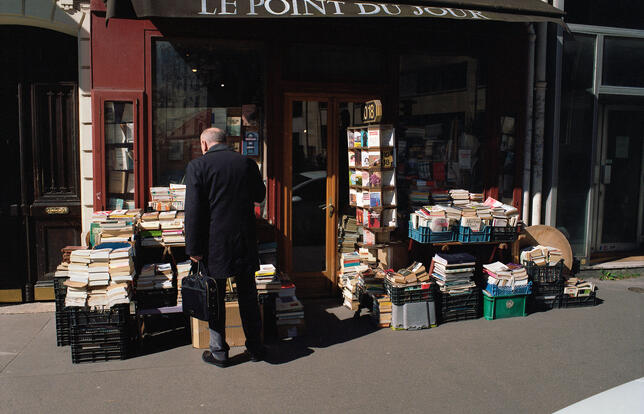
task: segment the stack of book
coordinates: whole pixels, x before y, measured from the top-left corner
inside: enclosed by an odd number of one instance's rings
[[[376,272],[371,268],[367,270],[360,273],[357,279],[357,285],[361,291],[372,296],[375,295],[381,295],[385,293],[384,284],[383,285],[385,274],[384,272]]]
[[[112,283],[106,288],[107,304],[110,308],[116,305],[123,304],[127,304],[131,302],[131,283]]]
[[[170,189],[171,200],[172,204],[172,208],[176,210],[184,210],[185,199],[186,189],[186,184],[170,184],[169,191]]]
[[[366,265],[361,263],[361,255],[357,252],[353,251],[353,252],[342,253],[340,261],[340,287],[344,287],[349,280],[352,280],[358,277],[359,272],[366,270],[369,267]]]
[[[150,187],[150,200],[148,203],[148,207],[156,211],[168,211],[172,209],[172,195],[169,187]]]
[[[371,315],[374,322],[377,326],[382,327],[389,327],[391,323],[392,319],[392,302],[390,296],[387,294],[379,294],[373,296],[373,306]]]
[[[104,248],[102,249],[95,249],[90,252],[90,262],[88,266],[89,276],[88,281],[88,285],[90,289],[102,287],[103,288],[109,285],[110,278],[109,267],[109,256],[112,249],[110,248]],[[91,297],[92,293],[93,292],[89,292]]]
[[[450,204],[451,200],[448,190],[434,189],[431,194],[432,200],[435,203],[441,205],[446,205]]]
[[[519,218],[519,213],[517,207],[502,203],[490,197],[485,200],[484,204],[490,208],[493,219],[492,225],[496,227],[517,226]]]
[[[460,206],[467,205],[470,200],[470,195],[469,191],[461,189],[453,189],[449,191],[450,197],[454,206]]]
[[[87,287],[89,283],[89,267],[91,250],[85,249],[74,250],[70,254],[70,262],[67,269],[68,280],[63,283],[67,288],[65,303],[65,307],[84,307],[87,303]]]
[[[526,288],[529,284],[527,272],[523,266],[516,264],[510,263],[506,265],[498,261],[493,263],[483,265],[483,270],[487,275],[487,286],[486,290],[492,294],[492,290],[491,286],[496,286],[500,288],[508,288],[502,290],[511,292],[516,291],[521,294],[527,293]]]
[[[452,295],[470,293],[477,287],[473,281],[476,263],[476,258],[468,253],[455,253],[451,254],[443,253],[437,253],[433,258],[430,266],[431,276],[439,287],[441,292]]]
[[[533,264],[537,266],[547,266],[549,262],[548,257],[549,250],[548,247],[537,245],[539,246],[530,247],[523,250],[520,255],[521,263],[526,264]]]
[[[160,246],[163,242],[162,232],[159,220],[159,212],[153,211],[155,212],[147,212],[142,215],[138,223],[139,235],[141,239],[141,246]]]
[[[339,250],[342,253],[352,252],[355,251],[355,246],[358,241],[359,237],[357,223],[356,218],[345,215],[341,219],[338,238]]]
[[[260,269],[255,272],[255,278],[257,289],[258,294],[279,293],[282,285],[281,279],[279,277],[277,270],[273,264],[261,264]]]
[[[357,311],[359,309],[360,303],[358,284],[358,279],[359,275],[352,278],[348,278],[344,284],[342,289],[343,301],[343,306],[353,311]]]
[[[596,290],[596,286],[591,282],[585,281],[581,279],[575,277],[571,277],[565,281],[563,293],[566,297],[582,297],[589,296]]]
[[[133,250],[132,246],[125,247],[114,249],[109,253],[109,273],[111,282],[116,283],[132,283],[134,277],[135,271],[133,257]]]
[[[172,211],[164,211],[159,213],[159,221],[162,232],[162,240],[165,245],[185,245],[184,228],[184,213],[174,210]]]
[[[189,259],[186,261],[180,262],[176,264],[177,272],[177,305],[181,305],[182,301],[181,293],[182,281],[185,277],[189,275],[191,269],[192,263]]]
[[[277,296],[275,305],[276,323],[278,331],[279,338],[296,337],[301,335],[305,326],[304,309],[302,304],[295,295],[291,296]]]
[[[400,269],[396,272],[387,274],[386,278],[392,286],[410,285],[427,282],[430,280],[430,276],[423,264],[419,262],[414,262],[406,268]]]
[[[172,268],[170,263],[165,263],[161,264],[147,264],[143,266],[137,278],[136,285],[136,291],[168,289],[172,288],[173,273]]]
[[[111,212],[110,211],[107,219],[102,216],[97,216],[101,218],[99,231],[100,243],[117,242],[128,242],[133,240],[134,232],[134,224],[138,218],[138,210],[115,210]]]

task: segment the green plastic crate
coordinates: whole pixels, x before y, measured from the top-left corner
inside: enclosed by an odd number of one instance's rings
[[[526,316],[526,299],[528,295],[517,295],[495,296],[491,296],[485,291],[483,291],[484,306],[483,307],[485,319],[490,320],[521,316]]]

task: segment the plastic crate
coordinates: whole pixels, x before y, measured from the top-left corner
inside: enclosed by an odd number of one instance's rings
[[[71,357],[73,363],[96,362],[114,360],[118,360],[127,359],[132,354],[132,347],[128,344],[121,343],[112,345],[95,346],[89,345],[76,345],[72,343],[71,348]]]
[[[548,311],[549,310],[562,307],[563,294],[559,294],[557,295],[534,295],[529,297],[528,304],[528,309],[532,312]]]
[[[72,327],[71,332],[73,343],[77,345],[82,344],[88,344],[96,346],[102,346],[107,344],[126,343],[130,341],[130,333],[127,325],[115,326],[108,325],[107,327]]]
[[[409,286],[398,287],[393,285],[387,280],[385,280],[385,288],[391,299],[393,305],[404,305],[405,303],[409,303],[433,300],[433,294],[430,283],[425,283]]]
[[[477,232],[473,231],[468,227],[459,226],[458,235],[458,241],[465,243],[474,243],[487,242],[491,241],[492,227],[490,226],[481,225],[481,230]]]
[[[533,263],[535,262],[529,262],[524,266],[530,280],[536,283],[541,283],[539,284],[547,283],[562,282],[563,280],[562,271],[563,273],[564,262],[562,258],[557,264],[550,266],[538,266]]]
[[[532,282],[528,282],[528,285],[509,287],[504,286],[502,287],[495,285],[487,284],[486,291],[490,296],[497,296],[520,295],[527,295],[532,293]]]
[[[55,314],[56,332],[57,346],[66,346],[70,344],[70,329],[69,312],[66,310],[56,310]]]
[[[420,302],[406,303],[403,305],[392,305],[392,309],[391,326],[393,330],[414,330],[425,329],[437,326],[436,314],[434,301],[424,301]]]
[[[532,282],[532,294],[536,296],[548,296],[563,295],[563,280],[555,282],[549,283],[542,283]]]
[[[501,242],[512,242],[517,240],[520,229],[520,227],[516,226],[511,226],[501,227],[493,226],[492,231],[491,240]]]
[[[440,232],[435,232],[431,231],[429,227],[420,227],[420,226],[416,229],[414,229],[411,221],[409,221],[408,237],[420,243],[430,243],[449,242],[454,240],[454,232],[451,230]]]
[[[450,311],[446,313],[441,313],[439,320],[441,324],[446,323],[467,320],[478,319],[481,317],[481,313],[479,309],[475,310],[468,310]]]
[[[596,291],[593,291],[587,296],[570,297],[566,295],[563,295],[561,306],[562,308],[566,308],[587,307],[598,305],[598,301],[596,295]]]
[[[483,312],[485,319],[490,320],[512,317],[522,316],[526,316],[526,303],[527,295],[490,296],[484,289],[483,294]]]
[[[473,319],[478,319],[481,315],[481,293],[479,288],[473,288],[472,292],[464,294],[448,294],[436,289],[436,293],[438,308],[439,322],[443,323],[462,320]]]
[[[109,309],[101,310],[88,310],[84,308],[69,308],[69,315],[70,325],[73,327],[96,326],[105,325],[122,325],[127,323],[130,318],[130,309],[129,304],[120,304]]]
[[[139,309],[150,309],[166,307],[172,307],[177,305],[177,288],[170,288],[168,289],[138,290],[135,294],[135,300]]]

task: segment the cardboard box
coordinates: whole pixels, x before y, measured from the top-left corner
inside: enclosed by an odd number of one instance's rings
[[[389,246],[382,248],[378,248],[378,252],[377,257],[379,262],[383,263],[386,267],[392,269],[397,270],[404,267],[408,265],[408,254],[407,245],[404,243],[400,243],[398,244],[393,244]]]
[[[229,346],[245,346],[245,336],[242,325],[238,302],[226,302],[226,340]],[[192,343],[194,348],[203,349],[207,349],[209,346],[210,334],[207,321],[202,321],[191,317]]]

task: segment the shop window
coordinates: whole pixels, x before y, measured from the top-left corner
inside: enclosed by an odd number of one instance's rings
[[[590,185],[593,116],[595,100],[592,94],[595,36],[576,34],[574,40],[568,40],[564,42],[563,61],[559,163],[559,176],[556,226],[567,236],[575,255],[585,255],[587,201]]]
[[[602,84],[613,86],[636,87],[644,87],[644,39],[639,39],[616,37],[606,37],[604,41],[604,54],[603,65]]]
[[[159,186],[182,182],[186,165],[191,160],[201,155],[199,136],[204,129],[213,126],[226,130],[228,144],[236,150],[253,157],[259,162],[263,128],[263,58],[260,50],[242,45],[234,45],[202,40],[161,40],[153,42],[153,88],[152,92],[153,120],[152,142],[153,184]]]
[[[285,61],[283,65],[284,79],[292,81],[330,82],[348,83],[346,82],[377,83],[387,78],[386,72],[385,57],[383,52],[375,49],[325,45],[295,44],[288,47],[285,54]]]
[[[644,29],[644,20],[642,16],[644,12],[644,3],[640,0],[622,0],[618,1],[610,0],[565,0],[566,22],[571,23],[589,25],[627,28],[638,29]]]
[[[485,110],[486,80],[478,79],[480,74],[485,73],[480,67],[483,63],[478,59],[465,56],[452,56],[446,57],[422,55],[403,55],[400,62],[398,148],[399,206],[413,208],[429,204],[436,195],[449,189],[460,188],[479,193],[484,191],[483,175],[485,162],[482,158],[484,134],[482,128]]]

